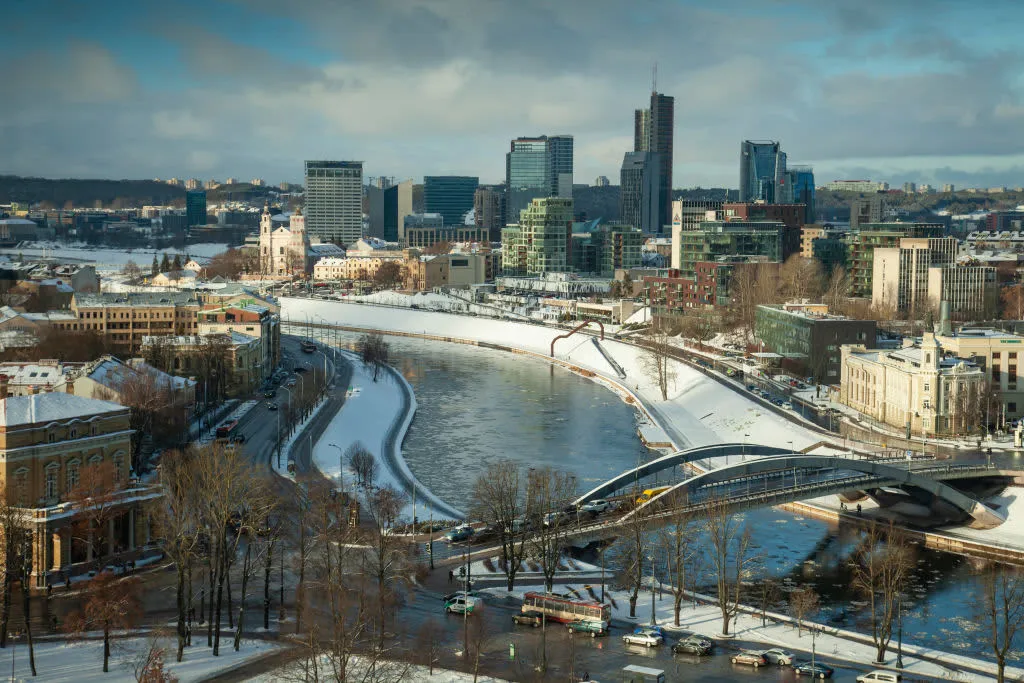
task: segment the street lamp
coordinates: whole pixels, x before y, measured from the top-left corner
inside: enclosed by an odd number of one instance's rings
[[[742,460],[745,461],[745,450],[746,442],[749,437],[749,433],[744,433],[743,438]]]
[[[896,669],[903,669],[904,667],[902,656],[902,592],[898,592],[897,597],[898,636]]]
[[[652,573],[650,578],[651,598],[651,625],[657,625],[655,606],[655,585],[656,581],[655,572],[654,560],[653,556],[647,556],[650,563]]]
[[[338,449],[339,453],[339,467],[340,489],[342,494],[346,493],[345,492],[343,470],[344,472],[344,454],[342,448],[338,445],[334,443],[330,443],[329,446],[333,447]]]
[[[281,425],[280,410],[277,411],[277,446],[278,444],[277,453],[277,466],[279,470],[281,467],[281,447],[282,443],[281,432]],[[290,415],[291,409],[291,390],[283,386],[282,385],[281,389],[287,392],[288,396],[288,412]]]

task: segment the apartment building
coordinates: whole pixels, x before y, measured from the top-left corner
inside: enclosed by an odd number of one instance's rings
[[[197,314],[201,306],[194,294],[185,292],[146,292],[142,293],[122,293],[76,294],[72,297],[70,315],[49,321],[57,329],[76,331],[93,331],[107,337],[120,357],[128,357],[137,354],[142,346],[142,339],[147,336],[194,334],[197,330]]]

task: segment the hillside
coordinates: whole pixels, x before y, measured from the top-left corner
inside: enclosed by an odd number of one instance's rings
[[[13,176],[0,176],[0,203],[41,203],[43,209],[62,208],[121,208],[151,204],[157,205],[184,204],[185,189],[150,180],[64,179],[53,179]]]

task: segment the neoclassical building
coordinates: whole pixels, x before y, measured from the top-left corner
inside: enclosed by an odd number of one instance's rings
[[[280,226],[275,229],[273,218],[269,209],[269,205],[265,205],[260,222],[260,265],[262,274],[280,277],[290,277],[296,275],[304,275],[309,271],[310,251],[310,240],[305,228],[305,218],[299,208],[290,218],[289,227]]]

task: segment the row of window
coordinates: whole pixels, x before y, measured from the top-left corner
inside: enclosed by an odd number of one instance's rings
[[[44,469],[44,487],[43,494],[46,499],[54,499],[61,495],[60,480],[61,464],[55,461],[47,464]],[[30,470],[26,467],[22,467],[14,472],[14,486],[17,505],[29,505],[33,503],[29,497],[29,476]],[[78,487],[81,480],[81,461],[76,457],[65,464],[64,485],[63,493],[68,494]],[[125,480],[125,455],[117,454],[112,458],[113,466],[112,474],[114,486],[120,486]],[[88,460],[88,467],[98,466],[104,459],[99,455],[93,455]]]

